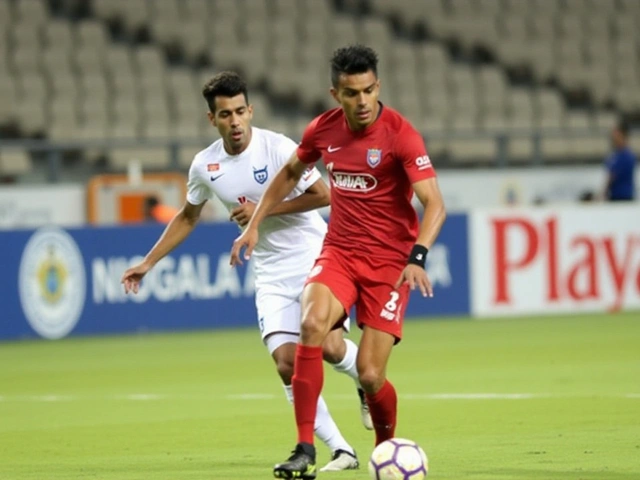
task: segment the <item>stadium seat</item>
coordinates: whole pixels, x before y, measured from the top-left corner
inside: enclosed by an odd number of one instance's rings
[[[594,117],[594,122],[597,128],[606,131],[607,133],[614,127],[618,120],[618,116],[615,112],[609,111],[597,111]]]
[[[497,162],[497,143],[495,139],[490,137],[476,138],[467,138],[461,137],[449,142],[448,147],[448,151],[453,157],[454,163],[471,163],[494,164]]]
[[[15,115],[15,108],[17,104],[17,99],[20,91],[18,85],[13,76],[7,76],[0,76],[0,96],[3,100],[0,104],[0,123],[13,119]]]
[[[208,18],[211,13],[211,2],[207,0],[184,0],[181,3],[183,15],[187,18],[195,19]]]
[[[89,46],[95,50],[103,50],[108,44],[106,28],[103,23],[96,20],[86,19],[88,20],[83,20],[78,23],[76,29],[76,37],[80,45],[85,46]]]
[[[545,160],[552,162],[567,162],[571,157],[571,141],[563,132],[558,131],[558,137],[542,137],[542,153]]]
[[[32,162],[30,154],[27,150],[19,149],[4,149],[0,151],[0,176],[8,176],[21,175],[30,172],[32,169]]]
[[[528,136],[524,137],[520,136],[513,136],[508,138],[506,148],[507,156],[510,162],[519,163],[531,162],[534,158],[534,142],[532,137]]]
[[[125,170],[131,161],[135,160],[139,161],[143,169],[159,170],[168,168],[171,164],[171,160],[168,149],[163,147],[149,147],[142,146],[138,147],[130,147],[113,149],[109,153],[109,168],[116,170]]]
[[[22,0],[18,2],[14,2],[14,7],[17,18],[23,21],[27,21],[35,25],[43,25],[49,18],[49,12],[45,0]]]
[[[13,10],[11,2],[4,1],[0,3],[0,32],[7,32],[8,26],[12,24],[14,20]]]

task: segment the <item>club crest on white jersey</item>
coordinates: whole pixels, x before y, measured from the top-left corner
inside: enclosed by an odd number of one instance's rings
[[[268,170],[267,172],[268,167],[266,164],[263,168],[259,169],[253,168],[253,174],[254,178],[258,183],[262,185],[263,184],[267,181],[268,177]]]

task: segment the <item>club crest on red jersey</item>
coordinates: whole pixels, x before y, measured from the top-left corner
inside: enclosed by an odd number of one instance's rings
[[[378,149],[368,149],[367,154],[367,162],[369,166],[373,168],[377,167],[380,163],[382,158],[382,150]]]

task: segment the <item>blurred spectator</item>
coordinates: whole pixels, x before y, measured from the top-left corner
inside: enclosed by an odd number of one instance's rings
[[[543,196],[541,195],[536,195],[533,199],[532,203],[533,203],[534,206],[541,206],[546,204],[547,202]]]
[[[179,211],[177,208],[167,205],[161,203],[157,196],[151,195],[146,197],[144,203],[144,215],[145,221],[150,221],[164,224],[168,224]]]
[[[634,171],[636,162],[636,158],[634,154],[630,149],[628,142],[629,126],[624,122],[619,122],[612,131],[611,138],[614,151],[604,162],[608,172],[608,176],[604,196],[606,200],[613,201],[629,201],[634,199]]]
[[[580,194],[578,201],[579,200],[580,202],[587,203],[592,202],[596,200],[596,196],[593,191],[585,191]]]

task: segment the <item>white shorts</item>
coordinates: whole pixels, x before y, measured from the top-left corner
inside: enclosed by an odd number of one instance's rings
[[[280,295],[271,293],[267,294],[258,291],[256,294],[256,304],[259,328],[263,339],[269,335],[278,332],[299,335],[300,331],[301,315],[301,305],[298,298],[290,298]]]
[[[287,334],[287,338],[291,339],[291,335],[298,337],[300,333],[301,315],[301,305],[300,298],[289,298],[284,296],[271,293],[266,293],[258,291],[256,294],[256,305],[258,318],[258,322],[263,342],[268,343],[264,340],[269,336],[278,333]],[[350,328],[350,319],[346,318],[343,324],[343,329],[348,332]]]

